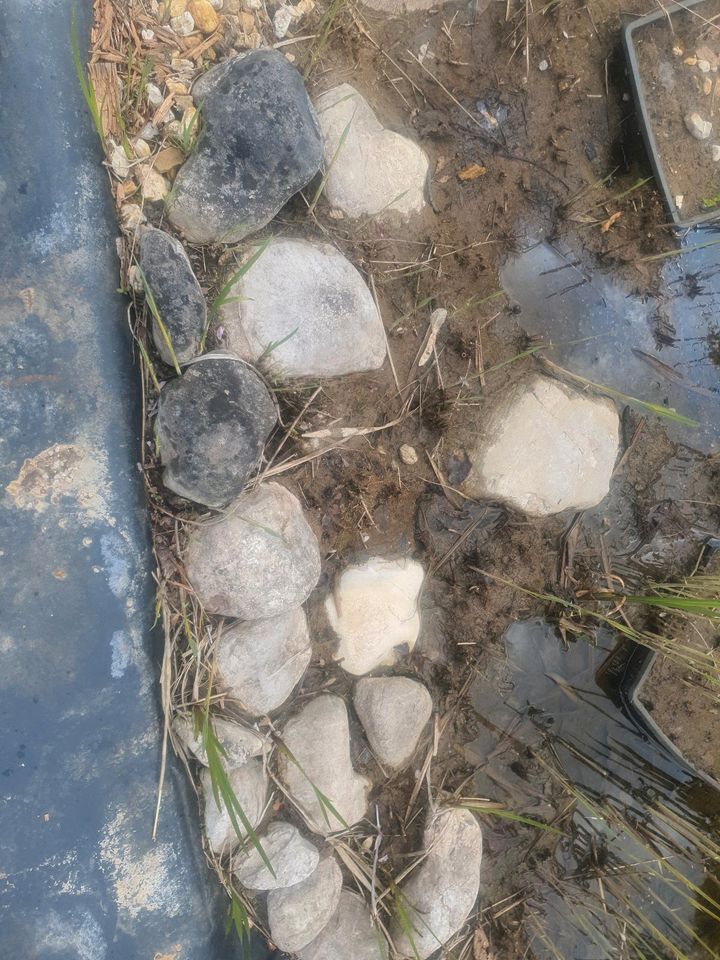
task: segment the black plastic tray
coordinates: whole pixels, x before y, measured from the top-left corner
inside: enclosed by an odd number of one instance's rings
[[[635,31],[658,20],[683,12],[707,0],[687,0],[682,3],[668,3],[665,7],[643,17],[634,20],[625,27],[623,33],[623,41],[630,70],[630,78],[641,127],[655,178],[662,192],[673,221],[676,226],[682,228],[691,228],[700,224],[720,218],[720,210],[710,211],[692,218],[685,219],[677,208],[660,160],[646,103],[633,37]]]

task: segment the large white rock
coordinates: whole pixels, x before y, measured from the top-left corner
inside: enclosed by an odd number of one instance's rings
[[[262,759],[251,759],[244,765],[228,771],[228,780],[248,821],[254,829],[260,822],[264,812],[267,796],[268,780]],[[227,810],[220,796],[220,807],[216,804],[209,770],[204,769],[201,776],[204,800],[204,815],[205,833],[211,849],[217,854],[231,851],[240,843]],[[238,824],[242,830],[242,822],[238,819]]]
[[[331,856],[321,860],[314,872],[303,881],[291,887],[272,891],[268,895],[267,910],[271,938],[278,948],[288,953],[296,953],[317,937],[327,924],[336,910],[342,887],[342,874],[335,860]]]
[[[370,783],[353,769],[350,753],[350,735],[347,711],[344,701],[335,695],[323,694],[306,704],[295,717],[287,723],[282,733],[282,741],[296,763],[281,750],[279,756],[279,771],[290,795],[305,813],[313,828],[324,835],[344,829],[360,820],[365,814]],[[328,807],[320,802],[314,788],[318,790],[330,801],[342,820],[338,819]]]
[[[246,763],[249,759],[262,755],[266,746],[266,741],[262,734],[240,724],[220,718],[212,718],[212,726],[217,739],[224,752],[224,762],[227,769],[233,769]],[[202,740],[202,734],[196,732],[193,720],[190,716],[178,714],[173,721],[173,730],[187,749],[201,763],[207,767],[207,756]]]
[[[425,189],[429,165],[427,156],[421,148],[411,140],[382,126],[365,98],[350,84],[344,83],[325,92],[315,101],[316,112],[324,138],[324,156],[327,175],[324,192],[329,204],[351,218],[394,213],[406,216],[421,210],[425,203]]]
[[[240,623],[223,631],[216,650],[216,682],[229,691],[230,696],[238,700],[241,707],[254,716],[262,716],[279,707],[287,698],[304,673],[311,659],[312,651],[305,613],[301,607],[271,618]]]
[[[417,639],[420,623],[418,600],[424,574],[422,565],[410,559],[388,560],[381,557],[372,557],[365,563],[347,568],[336,583],[334,590],[326,599],[325,608],[329,624],[340,639],[335,657],[346,671],[357,676],[367,674],[381,665],[395,663],[399,647],[403,654],[412,650]]]
[[[319,936],[298,953],[299,960],[388,960],[388,943],[378,927],[372,925],[370,913],[362,897],[348,890],[342,890],[336,911]]]
[[[257,260],[232,288],[229,301],[221,309],[224,345],[239,357],[256,362],[262,357],[273,375],[279,378],[330,377],[376,369],[382,366],[386,353],[386,341],[382,322],[373,298],[364,280],[353,264],[331,245],[291,239],[278,239],[270,242]]]
[[[320,573],[320,556],[316,538],[304,517],[299,501],[280,484],[272,482],[263,484],[236,500],[226,516],[192,528],[185,556],[187,575],[206,612],[251,620],[273,617],[297,607],[304,602],[317,583]]]
[[[366,733],[368,741],[380,764],[395,770],[401,769],[409,763],[416,749],[420,736],[432,713],[432,699],[424,684],[405,677],[362,678],[356,685],[353,700],[355,709]]]
[[[425,830],[423,846],[428,855],[402,885],[400,890],[407,919],[412,927],[412,944],[399,919],[394,922],[390,932],[398,954],[403,957],[424,960],[459,931],[472,910],[478,895],[482,854],[482,834],[476,819],[470,811],[460,808],[448,808],[431,815]]]
[[[476,498],[499,500],[532,516],[544,516],[570,509],[578,510],[597,505],[607,494],[618,451],[619,437],[619,421],[615,405],[609,400],[580,393],[550,378],[537,375],[510,391],[483,422],[469,454],[471,470],[463,485],[463,491]]]
[[[274,875],[269,870],[256,847],[248,845],[247,850],[236,857],[233,864],[234,875],[243,886],[252,890],[271,890],[293,886],[303,881],[314,872],[319,862],[319,851],[310,841],[305,839],[293,825],[279,821],[270,824],[265,832],[258,837],[263,850],[273,869]]]

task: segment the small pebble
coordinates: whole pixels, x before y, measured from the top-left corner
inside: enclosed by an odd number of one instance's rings
[[[705,140],[709,138],[712,132],[712,123],[706,120],[697,112],[693,112],[685,115],[684,120],[687,129],[692,136],[699,140]]]
[[[141,186],[141,192],[144,199],[151,202],[163,200],[170,188],[168,181],[153,169],[146,165],[141,165],[136,168],[137,178]]]
[[[408,444],[402,444],[399,450],[399,455],[402,462],[408,465],[415,465],[418,461],[418,456],[414,448]]]
[[[193,18],[194,22],[196,28],[206,35],[213,33],[219,26],[219,18],[212,4],[207,0],[189,0],[188,9]]]
[[[153,41],[155,37],[154,30],[145,28],[141,30],[141,36],[144,41],[149,42]]]
[[[174,17],[180,17],[187,10],[187,0],[170,0],[170,5],[169,10],[171,18]]]
[[[189,36],[194,31],[195,27],[194,19],[193,18],[189,11],[186,11],[179,16],[171,18],[170,25],[174,32],[179,36]]]
[[[698,65],[697,64],[697,58],[694,56],[688,56],[690,57],[685,58],[683,62],[687,65],[692,66]]]
[[[139,133],[140,138],[146,141],[155,139],[157,136],[159,131],[154,125],[149,122],[142,127]]]
[[[678,211],[681,211],[684,201],[684,195],[680,194],[675,196],[675,205]]]
[[[712,80],[708,77],[706,77],[703,82],[703,93],[707,96],[711,94],[712,90],[712,85],[713,87]]]
[[[675,45],[672,51],[675,56],[682,56],[684,51],[683,50],[680,46]]]
[[[281,39],[285,37],[292,21],[292,12],[288,6],[280,6],[273,16],[273,26],[275,35],[277,39]]]
[[[135,155],[138,159],[146,159],[150,157],[151,153],[151,149],[148,143],[140,137],[136,137],[132,144]]]
[[[141,207],[137,204],[132,204],[128,203],[123,205],[120,209],[120,220],[123,227],[130,231],[134,231],[140,223],[144,222],[146,219]]]
[[[713,144],[711,147],[712,160],[715,162],[720,162],[720,144]]]
[[[538,65],[538,69],[542,72],[544,72],[548,70],[550,65],[548,61],[549,60],[543,59]]]
[[[162,92],[156,84],[152,83],[148,83],[146,87],[146,94],[149,105],[154,108],[158,108],[163,103],[164,97]]]
[[[709,73],[711,68],[710,64],[707,60],[703,59],[698,59],[697,62],[698,69],[703,73]]]
[[[128,176],[130,168],[128,158],[123,147],[114,143],[110,155],[110,164],[114,174],[120,179],[124,179]]]

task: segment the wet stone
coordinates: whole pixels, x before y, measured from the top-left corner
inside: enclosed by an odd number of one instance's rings
[[[299,73],[278,50],[262,49],[241,54],[212,69],[195,83],[192,91],[196,104],[201,104],[200,130],[194,152],[178,172],[168,207],[169,220],[193,242],[235,242],[267,224],[293,195],[306,186],[319,170],[322,160],[322,141],[319,126]]]
[[[416,749],[420,737],[432,713],[432,698],[423,684],[405,677],[362,678],[356,685],[353,699],[354,707],[363,726],[370,745],[380,764],[395,770],[401,769],[409,763]]]
[[[236,856],[233,865],[234,875],[243,886],[251,890],[270,890],[291,887],[308,878],[317,868],[319,861],[319,853],[315,845],[301,835],[296,827],[288,823],[278,821],[270,824],[265,832],[259,836],[259,841],[273,869],[274,875],[270,872],[257,849],[253,846]]]
[[[387,960],[388,954],[387,943],[379,928],[372,925],[370,913],[362,897],[348,890],[342,890],[337,909],[323,931],[309,944],[298,953],[299,960]]]
[[[267,356],[266,364],[274,378],[329,377],[377,369],[382,366],[387,351],[383,324],[371,293],[361,275],[351,263],[331,245],[288,239],[272,240],[257,260],[231,290],[230,301],[220,310],[226,348],[251,362]]]
[[[265,740],[261,734],[239,724],[220,718],[212,718],[213,731],[224,753],[225,766],[228,770],[244,765],[251,758],[260,756],[264,753]],[[192,716],[177,714],[172,723],[174,732],[187,749],[201,763],[207,767],[207,755],[202,740],[201,734],[196,731]]]
[[[206,324],[207,314],[205,299],[187,256],[181,244],[164,231],[148,226],[139,232],[139,263],[153,298],[176,359],[182,365],[200,353],[200,345]],[[162,360],[170,366],[174,366],[173,355],[154,316],[152,326],[153,341]]]
[[[247,763],[228,772],[229,783],[245,815],[253,828],[257,827],[263,816],[267,795],[268,779],[261,759],[251,759]],[[205,833],[211,849],[217,854],[233,850],[240,843],[224,803],[218,808],[213,793],[210,771],[206,769],[202,773],[201,778],[204,800],[204,819]]]
[[[312,874],[300,883],[288,888],[271,891],[268,896],[267,908],[271,938],[278,948],[288,953],[296,953],[316,938],[329,922],[337,907],[342,887],[342,874],[334,858],[328,857],[321,861]]]
[[[181,376],[166,383],[161,391],[156,422],[156,433],[165,486],[178,495],[213,508],[223,508],[241,492],[250,476],[259,465],[264,445],[276,422],[277,414],[273,398],[259,375],[246,363],[217,354],[208,354],[188,367]]]
[[[228,515],[219,520],[193,528],[189,538],[185,559],[187,575],[206,612],[247,620],[264,619],[286,613],[302,604],[314,588],[320,576],[320,556],[317,540],[306,520],[298,499],[277,482],[262,484],[236,501]]]

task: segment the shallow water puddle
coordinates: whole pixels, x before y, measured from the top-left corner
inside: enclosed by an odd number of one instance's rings
[[[520,307],[519,324],[530,334],[554,345],[547,357],[575,373],[641,399],[670,407],[701,423],[696,429],[666,421],[670,437],[707,452],[720,448],[720,248],[714,245],[667,261],[662,271],[662,296],[639,296],[598,268],[586,266],[564,241],[526,240],[520,253],[510,257],[501,268],[501,286]]]
[[[565,644],[555,627],[542,619],[513,622],[504,635],[507,663],[495,666],[496,674],[477,681],[471,697],[486,730],[467,751],[478,767],[475,787],[479,794],[501,800],[526,816],[548,820],[565,833],[561,836],[538,830],[515,867],[516,886],[522,888],[526,923],[533,956],[541,960],[562,957],[593,960],[621,957],[682,956],[668,949],[671,943],[689,956],[714,957],[720,944],[720,912],[712,901],[719,900],[720,886],[703,868],[703,860],[717,855],[720,791],[712,781],[693,772],[634,703],[633,695],[645,661],[645,652],[618,647],[610,630],[599,632],[595,645],[581,639]],[[488,847],[490,864],[495,853],[505,869],[504,852],[491,822]],[[551,806],[557,817],[547,816]]]

